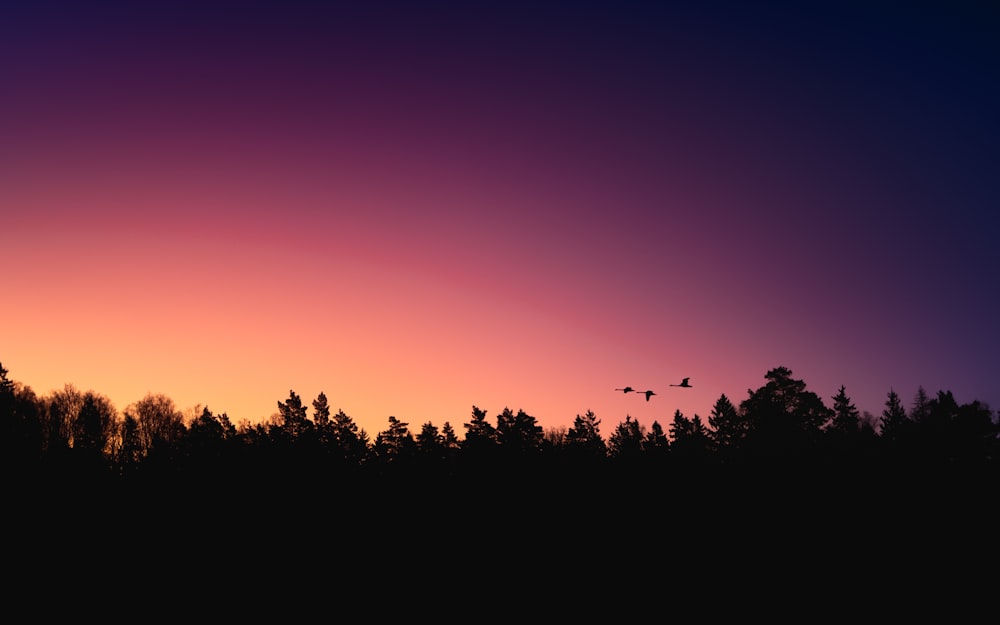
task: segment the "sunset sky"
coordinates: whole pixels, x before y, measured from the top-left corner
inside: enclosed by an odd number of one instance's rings
[[[676,410],[705,419],[722,393],[738,405],[773,367],[787,366],[829,405],[842,384],[858,408],[878,415],[893,388],[908,407],[919,386],[1000,407],[1000,255],[1000,19],[989,3],[692,3],[476,2],[78,2],[61,5],[42,0],[3,7],[0,26],[0,364],[41,395],[69,384],[108,395],[119,410],[150,392],[166,394],[183,410],[200,404],[237,422],[265,420],[293,390],[309,403],[322,391],[373,437],[395,416],[417,433],[424,422],[451,423],[461,437],[474,404],[493,418],[506,407],[533,415],[543,427],[570,426],[575,416],[593,409],[606,437],[626,416],[667,426]],[[628,385],[658,393],[650,401],[613,390]],[[690,376],[691,390],[668,386]]]

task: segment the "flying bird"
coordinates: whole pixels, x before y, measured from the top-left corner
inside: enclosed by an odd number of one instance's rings
[[[683,378],[683,379],[680,384],[671,384],[670,386],[680,387],[691,388],[691,386],[689,383],[690,378]]]
[[[630,392],[635,392],[635,391],[631,386],[627,386],[624,388],[614,389],[617,391],[622,391],[626,394]]]
[[[646,401],[648,402],[649,401],[651,396],[656,395],[656,393],[651,390],[646,390],[645,393]]]

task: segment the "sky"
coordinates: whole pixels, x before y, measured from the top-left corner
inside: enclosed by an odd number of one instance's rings
[[[0,28],[0,364],[41,396],[68,384],[107,395],[119,410],[151,393],[168,395],[181,410],[203,405],[240,423],[266,420],[293,391],[308,404],[321,393],[373,437],[395,416],[417,434],[423,424],[451,424],[461,438],[475,405],[493,419],[506,408],[526,411],[544,428],[567,427],[590,409],[606,437],[627,417],[668,427],[676,411],[705,420],[723,393],[736,405],[781,365],[830,405],[841,386],[859,410],[880,414],[891,389],[909,406],[919,387],[1000,408],[997,227],[1000,219],[1000,17],[992,3],[492,2],[56,2],[5,4]],[[652,398],[615,391],[626,386],[657,393]],[[670,387],[688,376],[694,388]]]

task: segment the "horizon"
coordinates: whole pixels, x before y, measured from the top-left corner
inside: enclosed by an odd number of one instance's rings
[[[327,398],[332,414],[343,409],[332,402],[328,394],[321,390],[311,397],[290,387],[289,393],[274,402],[275,408],[271,413],[254,419],[231,414],[227,411],[214,409],[206,403],[183,405],[167,394],[151,391],[125,404],[97,388],[83,388],[71,383],[41,393],[31,385],[10,372],[1,360],[0,364],[7,372],[7,378],[34,393],[39,400],[49,399],[54,393],[69,387],[84,394],[90,392],[108,399],[120,418],[132,405],[149,396],[161,396],[170,400],[178,411],[184,415],[185,423],[199,416],[205,408],[217,417],[224,415],[236,426],[273,423],[279,416],[278,404],[287,402],[292,392],[301,399],[308,419],[313,420],[313,402],[322,392]],[[565,422],[552,423],[543,415],[539,415],[514,404],[508,404],[494,410],[473,401],[466,416],[459,419],[425,419],[412,421],[400,415],[386,415],[381,426],[365,425],[378,423],[367,415],[355,415],[345,410],[345,414],[373,439],[388,428],[390,418],[396,418],[416,435],[425,423],[440,428],[446,423],[450,424],[460,439],[464,438],[464,425],[471,419],[473,408],[484,410],[488,422],[495,422],[497,415],[508,409],[516,413],[522,410],[534,419],[546,432],[569,429],[576,417],[585,415],[590,409],[581,411]],[[705,412],[686,413],[677,407],[662,416],[639,416],[632,412],[627,412],[617,419],[609,421],[595,412],[598,430],[603,438],[607,438],[617,426],[630,418],[638,423],[645,433],[656,422],[667,432],[677,412],[687,419],[699,418],[707,428],[708,419],[716,402],[724,396],[738,409],[750,392],[763,389],[765,381],[741,398],[722,392]],[[1000,412],[986,402],[978,398],[967,399],[955,396],[949,388],[931,389],[921,385],[909,398],[894,389],[905,411],[909,416],[919,390],[923,390],[928,399],[934,400],[942,393],[951,393],[958,405],[977,403],[988,409],[994,422],[1000,420]],[[858,406],[845,388],[845,392],[852,406],[857,409],[862,422],[872,425],[876,433],[880,430],[882,410],[875,412]],[[617,394],[627,397],[631,396],[633,402],[648,404],[662,394],[654,392],[649,400],[645,399],[645,391],[627,387],[614,389]],[[807,380],[803,380],[790,369],[792,379],[798,379],[805,383],[805,391],[814,393]],[[834,408],[833,401],[817,394],[826,408]],[[686,387],[679,381],[672,385],[682,392],[695,387]]]

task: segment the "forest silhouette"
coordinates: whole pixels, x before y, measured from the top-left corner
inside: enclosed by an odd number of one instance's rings
[[[737,404],[722,394],[705,420],[675,411],[671,423],[644,427],[628,415],[604,436],[598,416],[590,411],[576,417],[571,427],[543,429],[533,415],[506,407],[492,419],[474,405],[461,437],[452,423],[423,423],[418,430],[390,415],[386,429],[371,435],[341,410],[334,410],[323,392],[309,404],[292,390],[268,421],[232,423],[227,415],[200,406],[184,414],[168,396],[152,393],[118,411],[106,396],[69,385],[40,397],[0,366],[0,417],[5,475],[15,483],[87,484],[136,493],[169,485],[194,492],[318,483],[364,492],[373,487],[394,489],[393,496],[407,497],[408,488],[433,483],[436,493],[463,488],[466,494],[515,496],[541,489],[551,492],[581,482],[619,492],[627,485],[662,484],[675,491],[702,487],[731,488],[737,482],[756,480],[759,485],[780,486],[781,479],[816,480],[816,485],[847,485],[864,492],[878,478],[925,484],[959,473],[966,479],[995,476],[1000,432],[992,409],[979,401],[959,404],[949,390],[931,396],[920,386],[908,407],[894,390],[889,391],[881,415],[861,414],[842,386],[829,407],[785,366],[772,369],[764,376],[766,383]]]
[[[672,422],[644,427],[628,415],[605,435],[596,413],[577,415],[571,427],[545,429],[525,411],[505,408],[493,418],[474,405],[461,437],[453,423],[424,423],[416,431],[395,416],[373,436],[321,394],[308,403],[291,389],[269,421],[236,423],[206,407],[184,413],[165,395],[149,394],[120,411],[102,394],[69,386],[40,396],[0,367],[0,421],[6,518],[17,522],[7,533],[24,544],[55,546],[52,537],[75,532],[73,556],[99,560],[111,544],[153,550],[162,561],[225,561],[227,570],[253,570],[260,557],[291,566],[295,558],[330,559],[372,572],[385,565],[418,577],[435,561],[452,584],[469,584],[468,572],[502,565],[537,565],[521,572],[543,583],[546,575],[604,571],[645,561],[667,563],[695,575],[718,575],[716,567],[725,561],[729,575],[750,575],[763,561],[779,567],[786,585],[836,577],[830,564],[892,571],[925,566],[927,558],[947,558],[953,575],[974,570],[976,560],[995,550],[999,431],[994,411],[979,401],[959,403],[948,390],[929,395],[921,386],[908,404],[890,389],[880,416],[859,412],[842,386],[829,407],[785,366],[767,371],[764,384],[737,403],[721,394],[706,419],[674,412]],[[349,556],[352,544],[366,549],[364,556]]]
[[[990,475],[1000,449],[1000,428],[991,407],[977,400],[959,404],[949,390],[931,396],[920,386],[908,407],[894,389],[889,391],[881,415],[860,414],[842,385],[829,407],[785,366],[772,369],[764,376],[766,383],[737,404],[724,394],[717,399],[706,420],[675,411],[671,422],[645,428],[628,415],[605,436],[600,418],[591,411],[576,416],[571,427],[543,429],[533,415],[506,407],[493,419],[475,405],[460,437],[453,423],[423,423],[415,433],[408,423],[389,415],[387,427],[371,436],[340,409],[335,412],[322,391],[309,405],[292,389],[268,421],[235,423],[201,405],[184,413],[166,395],[150,393],[119,411],[106,396],[94,391],[83,392],[69,384],[42,397],[15,379],[0,365],[0,417],[5,475],[54,480],[90,480],[134,487],[177,480],[192,488],[241,476],[241,481],[328,480],[335,477],[342,483],[415,479],[454,480],[479,472],[497,482],[544,479],[579,470],[595,478],[624,471],[668,480],[671,473],[728,473],[730,478],[745,471],[818,472],[830,478],[878,470],[903,474],[964,469]]]

